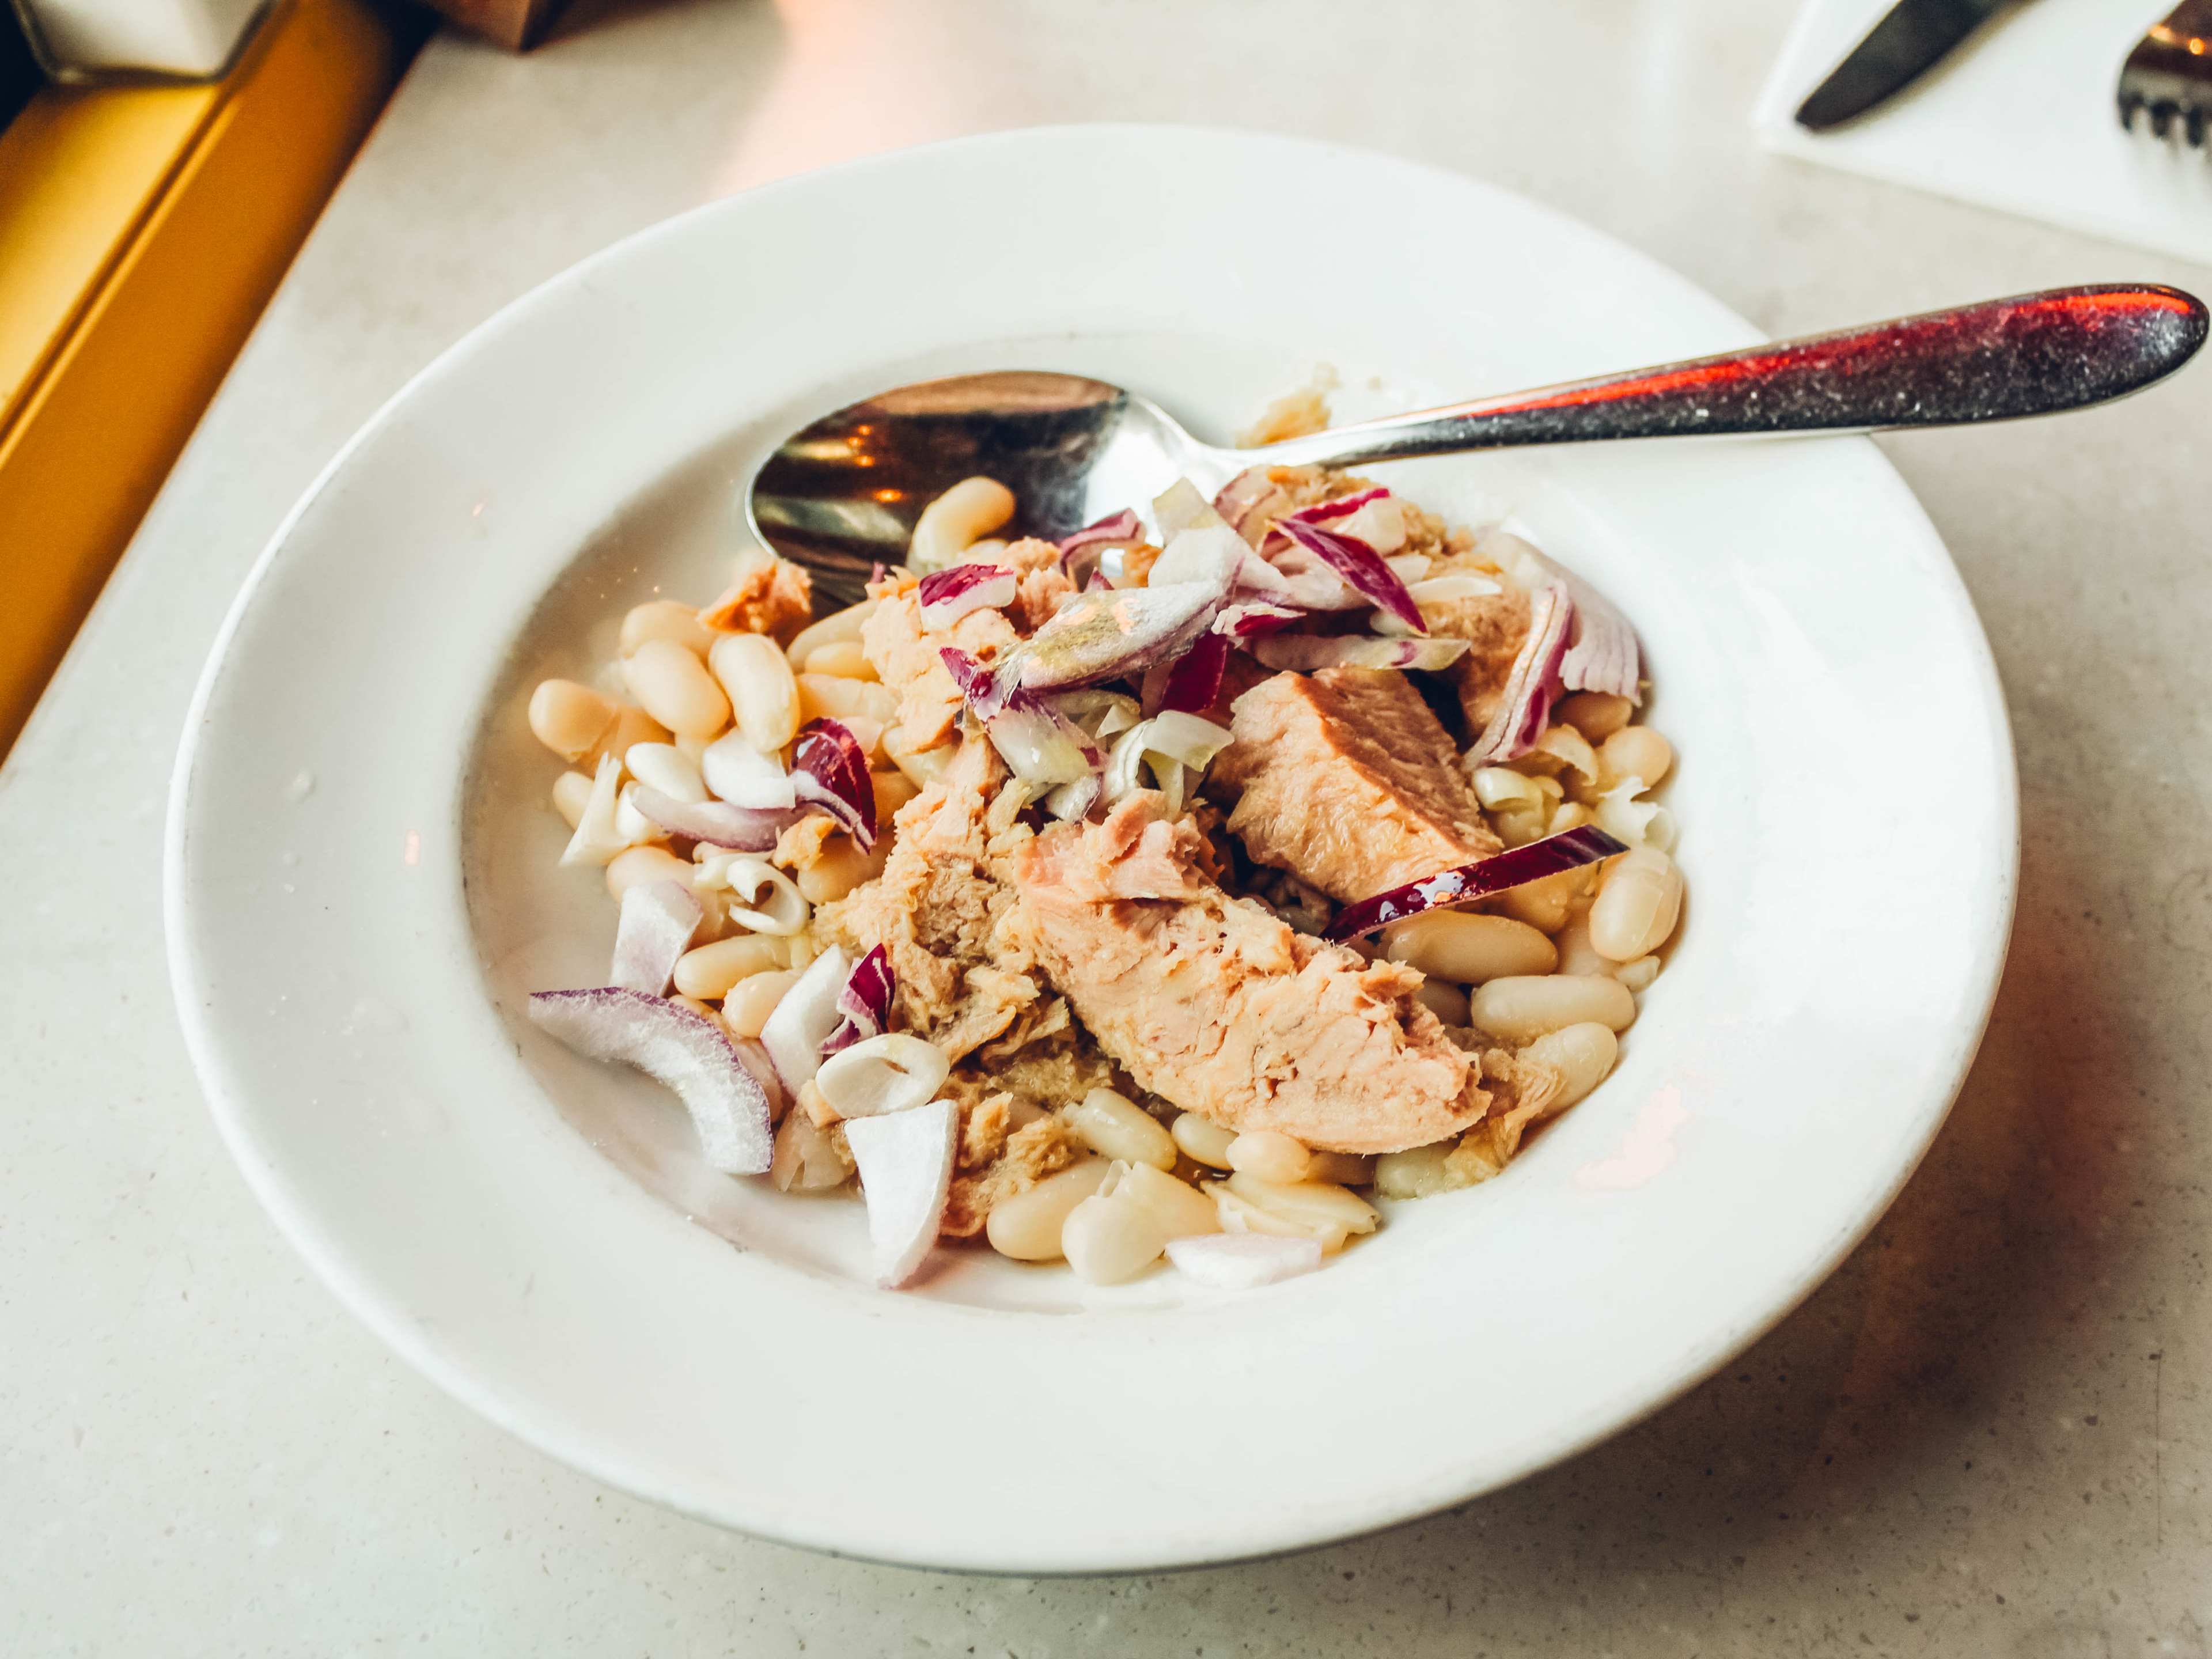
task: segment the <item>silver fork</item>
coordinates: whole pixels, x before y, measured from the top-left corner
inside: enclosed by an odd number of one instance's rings
[[[2131,51],[2122,69],[2118,91],[2118,110],[2122,126],[2133,132],[2138,112],[2146,115],[2150,133],[2165,140],[2179,127],[2180,134],[2191,147],[2203,148],[2208,125],[2212,124],[2212,0],[2184,0],[2170,15],[2152,27]]]

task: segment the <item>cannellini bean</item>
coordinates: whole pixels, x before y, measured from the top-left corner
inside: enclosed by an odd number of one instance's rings
[[[1609,790],[1628,778],[1640,778],[1647,789],[1656,787],[1671,769],[1674,758],[1672,746],[1665,737],[1648,726],[1624,726],[1605,740],[1599,751],[1601,787]]]
[[[1227,1182],[1213,1182],[1206,1189],[1216,1203],[1222,1230],[1229,1233],[1249,1232],[1317,1240],[1326,1255],[1341,1250],[1350,1231],[1342,1223],[1306,1215],[1278,1214],[1255,1203],[1232,1190]]]
[[[933,1098],[949,1073],[949,1062],[942,1049],[922,1037],[906,1033],[884,1033],[852,1044],[824,1059],[812,1083],[830,1111],[841,1118],[877,1115],[923,1105]]]
[[[1373,1156],[1318,1151],[1311,1153],[1307,1179],[1352,1188],[1367,1186],[1374,1181],[1376,1159]]]
[[[994,479],[974,476],[956,484],[930,502],[920,516],[909,543],[908,565],[915,571],[928,572],[954,563],[972,543],[1007,524],[1017,506],[1012,492]]]
[[[1545,795],[1536,779],[1508,767],[1483,766],[1473,772],[1473,782],[1479,801],[1486,811],[1510,810],[1516,806],[1540,806],[1545,805]]]
[[[1586,691],[1574,693],[1561,700],[1553,711],[1556,719],[1577,729],[1591,744],[1601,744],[1627,724],[1635,708],[1626,697],[1613,694]]]
[[[1605,975],[1613,973],[1614,964],[1597,952],[1589,938],[1587,910],[1573,915],[1554,939],[1560,956],[1557,973],[1577,975]]]
[[[902,773],[920,789],[942,775],[955,752],[955,746],[947,743],[925,751],[915,751],[906,745],[902,731],[896,726],[887,727],[882,739],[883,752]]]
[[[798,872],[796,879],[799,891],[811,905],[831,903],[880,874],[891,843],[889,835],[879,834],[872,849],[865,853],[846,836],[836,836],[825,845],[821,857]]]
[[[616,718],[615,703],[590,687],[572,680],[550,678],[538,684],[528,704],[527,719],[533,735],[548,748],[572,763],[584,759]]]
[[[1126,1097],[1110,1089],[1094,1088],[1081,1100],[1063,1107],[1061,1116],[1084,1143],[1107,1158],[1165,1170],[1174,1168],[1176,1146],[1169,1130]]]
[[[857,716],[874,722],[879,726],[886,726],[896,716],[898,698],[889,688],[872,681],[808,672],[795,677],[801,721],[826,717],[843,720]]]
[[[1662,965],[1660,958],[1655,956],[1645,956],[1622,964],[1613,970],[1613,976],[1634,993],[1640,993],[1647,988],[1658,976]]]
[[[671,743],[672,733],[643,709],[628,702],[616,706],[614,722],[592,748],[591,758],[594,763],[605,756],[623,757],[632,748],[646,743]]]
[[[1593,876],[1589,866],[1559,872],[1508,890],[1498,895],[1498,901],[1510,915],[1547,934],[1556,933],[1566,922],[1574,900],[1586,890]],[[1561,807],[1559,811],[1581,814],[1581,821],[1588,820],[1588,809],[1571,804]],[[1551,833],[1559,833],[1559,816],[1555,813]]]
[[[878,826],[888,826],[897,811],[920,793],[919,786],[903,774],[896,771],[879,772],[871,774]]]
[[[1600,1022],[1584,1022],[1565,1026],[1536,1039],[1522,1050],[1522,1056],[1556,1068],[1562,1075],[1565,1085],[1549,1109],[1555,1114],[1584,1097],[1609,1073],[1619,1054],[1619,1041],[1613,1030]]]
[[[1567,801],[1554,809],[1546,831],[1547,835],[1559,835],[1593,821],[1594,815],[1590,806],[1579,802]]]
[[[1126,1166],[1113,1186],[1113,1194],[1137,1203],[1153,1212],[1162,1224],[1168,1240],[1220,1231],[1218,1212],[1214,1203],[1194,1187],[1147,1163]]]
[[[633,848],[617,855],[605,866],[605,877],[607,889],[618,905],[631,887],[653,880],[671,879],[690,888],[693,866],[663,847],[649,845]]]
[[[1186,1111],[1176,1117],[1170,1127],[1170,1135],[1176,1145],[1194,1162],[1224,1170],[1229,1168],[1228,1149],[1236,1138],[1235,1133],[1198,1114]]]
[[[718,638],[709,653],[709,664],[747,741],[764,755],[780,752],[795,736],[799,722],[798,687],[789,661],[771,639],[760,635],[734,634]]]
[[[725,999],[732,988],[749,976],[784,967],[784,958],[776,939],[754,934],[742,934],[694,947],[679,958],[674,972],[674,988],[682,994],[707,1000]]]
[[[1341,1226],[1351,1235],[1371,1232],[1379,1221],[1379,1213],[1364,1200],[1343,1187],[1323,1182],[1274,1182],[1241,1171],[1231,1176],[1226,1185],[1234,1194],[1272,1214],[1310,1224]]]
[[[647,714],[674,732],[711,738],[730,721],[730,702],[699,658],[685,647],[664,639],[650,639],[621,661],[624,682],[633,697]]]
[[[1463,1027],[1468,1024],[1468,1002],[1465,992],[1459,987],[1442,979],[1425,979],[1415,993],[1416,999],[1445,1024]]]
[[[1445,1163],[1456,1142],[1449,1140],[1380,1156],[1375,1162],[1374,1187],[1380,1196],[1397,1200],[1410,1200],[1431,1196],[1466,1184],[1454,1176]]]
[[[1003,538],[988,538],[969,544],[962,552],[961,562],[993,562],[1007,549],[1009,544]]]
[[[1061,1251],[1078,1277],[1092,1285],[1120,1284],[1135,1277],[1160,1257],[1168,1241],[1167,1224],[1152,1209],[1131,1196],[1106,1190],[1081,1200],[1069,1212],[1061,1230]]]
[[[1000,1200],[989,1210],[985,1224],[987,1240],[995,1250],[1015,1260],[1048,1262],[1062,1257],[1061,1235],[1069,1214],[1077,1206],[1097,1193],[1107,1179],[1113,1165],[1105,1158],[1091,1158],[1048,1176],[1022,1192]]]
[[[681,803],[694,804],[705,801],[708,796],[698,765],[680,749],[670,744],[644,743],[632,745],[624,754],[624,767],[637,781]]]
[[[1636,1012],[1633,994],[1609,975],[1548,975],[1507,976],[1482,985],[1469,1000],[1472,1024],[1510,1044],[1524,1044],[1571,1024],[1593,1020],[1617,1031],[1632,1023]]]
[[[1382,933],[1383,952],[1389,960],[1406,963],[1426,975],[1459,984],[1476,984],[1501,976],[1549,973],[1557,962],[1557,951],[1540,930],[1510,917],[1440,908],[1392,924]]]
[[[788,1111],[775,1136],[769,1175],[775,1187],[786,1192],[823,1191],[839,1187],[854,1173],[854,1164],[839,1152],[836,1140],[804,1110]]]
[[[764,971],[746,976],[726,992],[722,1008],[724,1020],[735,1036],[757,1039],[782,995],[800,978],[799,969]]]
[[[864,623],[877,608],[879,601],[871,599],[833,613],[810,624],[790,641],[787,659],[794,670],[805,664],[812,653],[828,645],[848,641],[860,641]]]
[[[697,608],[671,599],[659,599],[636,605],[625,615],[620,629],[618,651],[623,657],[630,656],[649,640],[665,640],[704,658],[717,635],[699,620]]]
[[[1636,848],[1613,860],[1589,915],[1589,931],[1591,943],[1600,954],[1616,963],[1628,962],[1652,952],[1671,935],[1678,921],[1685,886],[1679,869],[1666,854],[1650,848]]]
[[[1257,1130],[1238,1133],[1231,1142],[1226,1154],[1231,1170],[1271,1182],[1285,1183],[1304,1181],[1309,1173],[1311,1159],[1308,1148],[1293,1137],[1278,1131]]]
[[[816,647],[800,664],[803,673],[875,681],[880,678],[857,640],[836,641]]]
[[[580,823],[592,792],[592,778],[583,773],[569,769],[555,780],[552,793],[554,808],[573,830]]]

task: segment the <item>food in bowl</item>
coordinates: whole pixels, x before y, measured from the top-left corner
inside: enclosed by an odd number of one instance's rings
[[[1645,686],[1635,632],[1605,598],[1516,534],[1457,528],[1386,489],[1334,471],[1253,468],[1208,501],[1188,483],[1059,542],[999,538],[1017,503],[995,480],[967,479],[922,513],[904,566],[879,571],[863,604],[817,616],[806,573],[758,549],[743,554],[729,591],[702,608],[659,599],[629,612],[604,686],[547,680],[528,705],[537,738],[570,764],[550,791],[572,833],[562,862],[601,872],[617,907],[608,984],[533,995],[532,1018],[585,1054],[644,1068],[682,1097],[713,1166],[798,1194],[861,1193],[879,1282],[909,1283],[939,1242],[971,1243],[1109,1284],[1169,1267],[1208,1286],[1243,1289],[1313,1269],[1380,1224],[1376,1199],[1425,1198],[1498,1175],[1532,1132],[1602,1082],[1677,922],[1683,895],[1670,814],[1650,796],[1673,769],[1672,746],[1639,716]]]

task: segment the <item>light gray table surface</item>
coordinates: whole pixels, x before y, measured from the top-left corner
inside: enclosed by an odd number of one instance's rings
[[[2207,1291],[2207,1041],[2212,1039],[2211,369],[2086,417],[1886,443],[1953,549],[1993,640],[2017,732],[2025,845],[2018,930],[1994,1022],[1969,1085],[1929,1161],[1870,1239],[1802,1310],[1720,1376],[1600,1449],[1452,1515],[1288,1560],[1152,1578],[1048,1583],[967,1579],[842,1563],[726,1534],[602,1489],[500,1434],[416,1377],[342,1313],[258,1211],[210,1128],[172,1014],[160,939],[158,842],[173,753],[188,696],[225,606],[282,514],[353,428],[431,356],[529,287],[623,234],[708,199],[830,161],[963,132],[1060,119],[1192,119],[1321,135],[1450,166],[1547,201],[1657,256],[1778,334],[2047,284],[2145,276],[2212,292],[2212,271],[1759,155],[1745,117],[1789,21],[1780,0],[708,0],[593,11],[526,59],[443,36],[422,56],[281,289],[0,779],[0,1652],[43,1654],[1577,1655],[1993,1654],[2105,1659],[2212,1650],[2212,1296]],[[1873,813],[1911,812],[1866,753],[1845,756]]]

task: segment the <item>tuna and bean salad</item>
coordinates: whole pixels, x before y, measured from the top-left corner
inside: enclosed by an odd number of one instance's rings
[[[661,599],[629,611],[599,684],[549,679],[529,701],[532,731],[564,762],[551,801],[574,830],[561,862],[602,874],[617,908],[608,983],[532,996],[532,1018],[586,1055],[639,1066],[680,1097],[713,1166],[800,1194],[860,1194],[878,1281],[905,1285],[941,1243],[1066,1267],[1096,1285],[1170,1270],[1214,1288],[1244,1289],[1313,1269],[1380,1224],[1376,1200],[1424,1199],[1497,1176],[1539,1126],[1586,1097],[1610,1072],[1683,902],[1670,814],[1650,797],[1674,763],[1669,741],[1639,717],[1646,687],[1635,632],[1601,593],[1516,534],[1455,527],[1390,490],[1336,471],[1273,466],[1243,472],[1210,501],[1188,483],[1059,542],[1001,538],[1018,503],[998,482],[969,478],[922,513],[905,566],[880,569],[863,604],[817,614],[806,572],[758,549],[743,555],[727,591],[702,608]]]

